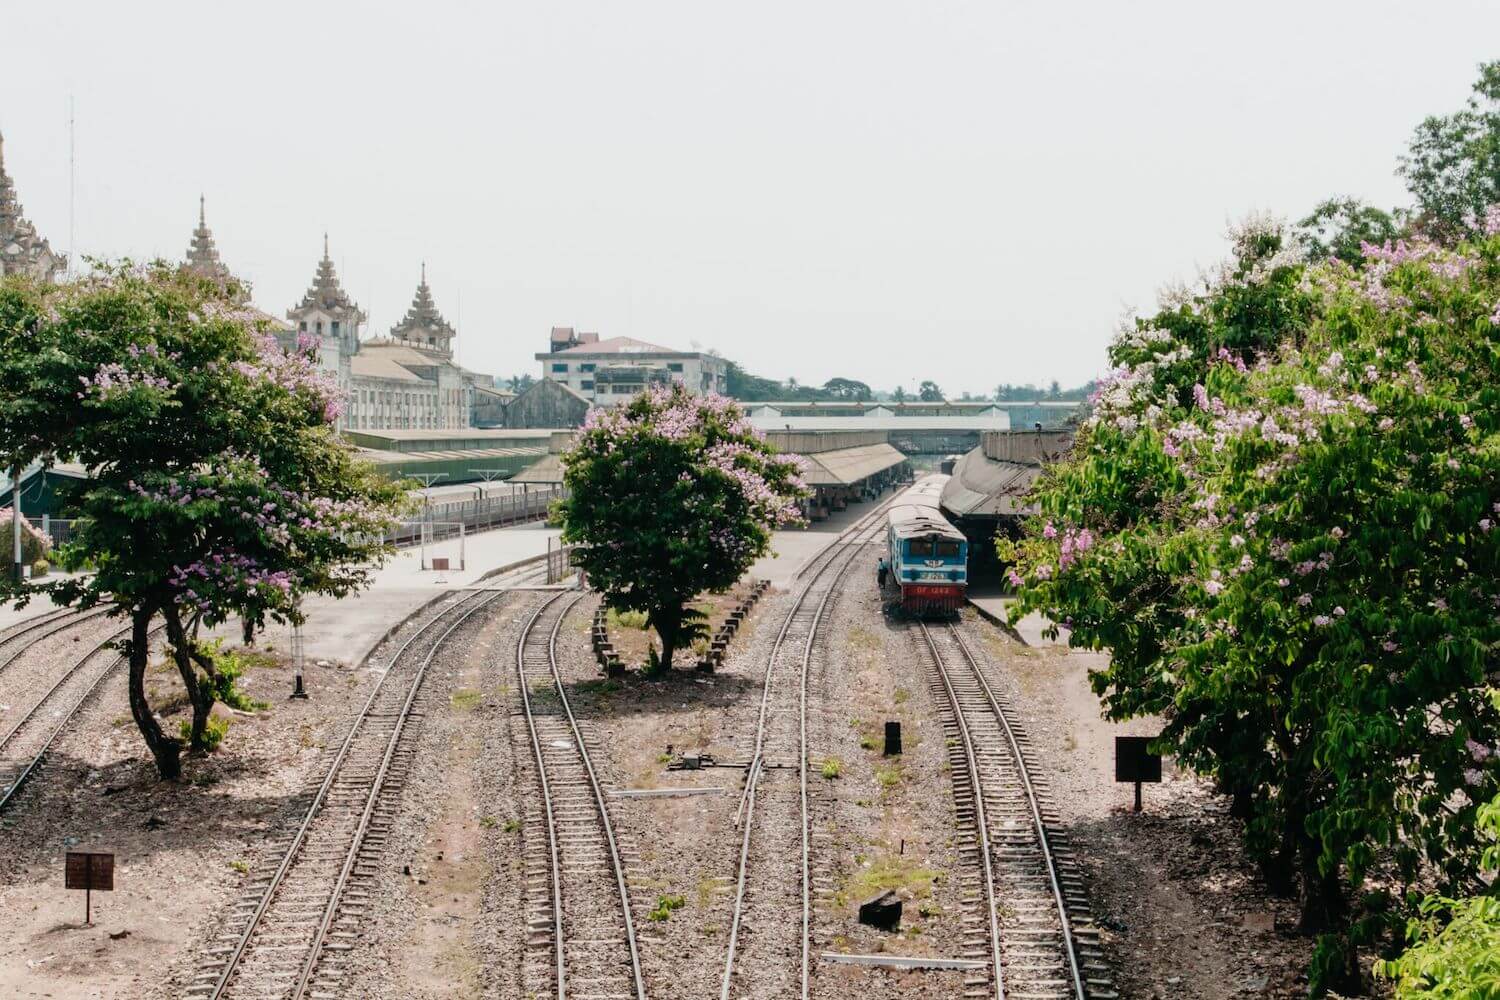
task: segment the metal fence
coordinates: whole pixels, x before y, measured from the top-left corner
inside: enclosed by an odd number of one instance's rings
[[[550,537],[547,541],[546,566],[546,582],[550,585],[559,583],[573,575],[574,569],[573,556],[576,545],[564,545],[559,541],[555,543]]]
[[[47,539],[53,548],[71,541],[76,528],[80,521],[76,519],[59,519],[44,515],[40,517],[25,517],[23,511],[23,520],[30,526]]]
[[[491,528],[545,517],[555,501],[565,498],[566,492],[562,486],[531,489],[525,487],[519,492],[472,499],[450,500],[428,503],[423,506],[422,520],[462,523],[470,531]]]

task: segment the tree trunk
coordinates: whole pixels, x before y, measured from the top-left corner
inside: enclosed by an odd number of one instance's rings
[[[144,690],[144,679],[149,660],[149,645],[150,623],[155,610],[150,607],[142,607],[132,611],[132,633],[127,651],[129,671],[128,692],[132,715],[154,759],[160,777],[165,780],[175,780],[180,777],[180,762],[181,742],[164,734],[151,711]]]
[[[164,612],[169,640],[171,644],[174,658],[192,706],[192,720],[190,734],[191,750],[205,753],[208,749],[203,739],[203,734],[215,700],[211,676],[199,679],[195,665],[195,658],[201,663],[204,658],[195,657],[192,641],[184,631],[178,610],[174,606]]]
[[[682,617],[682,610],[680,606],[654,609],[648,616],[648,622],[659,635],[662,645],[662,651],[654,672],[658,675],[663,675],[671,670],[673,657],[679,634]]]

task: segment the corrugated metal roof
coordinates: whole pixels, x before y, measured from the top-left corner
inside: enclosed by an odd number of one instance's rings
[[[831,486],[850,485],[906,462],[906,456],[889,444],[881,443],[802,455],[806,468],[803,478],[809,486]]]
[[[1034,513],[1036,508],[1023,499],[1041,470],[1041,465],[987,459],[981,449],[973,449],[960,459],[942,494],[942,508],[958,516],[1020,516]]]
[[[915,430],[966,431],[1004,430],[1010,428],[1009,415],[998,410],[994,416],[971,416],[967,415],[929,416],[753,416],[749,418],[752,425],[763,431],[780,430],[864,430],[909,431]]]

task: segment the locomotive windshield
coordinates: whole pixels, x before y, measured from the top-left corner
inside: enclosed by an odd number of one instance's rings
[[[952,540],[926,538],[928,539],[910,539],[907,544],[907,552],[911,558],[933,558],[954,559],[960,555],[960,543]]]

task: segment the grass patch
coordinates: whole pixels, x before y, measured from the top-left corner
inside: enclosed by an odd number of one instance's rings
[[[883,790],[887,791],[899,785],[903,778],[903,770],[899,764],[883,767],[877,767],[875,773],[877,781]]]
[[[450,703],[455,710],[462,712],[468,712],[473,710],[481,704],[483,696],[481,692],[475,689],[461,688],[453,692],[450,696]]]
[[[241,875],[249,874],[250,866],[249,862],[242,859],[237,859],[228,863],[229,867]]]
[[[607,624],[611,627],[631,629],[639,631],[645,631],[647,622],[647,613],[639,611],[620,611],[612,608],[607,611]]]
[[[847,645],[854,649],[869,652],[878,652],[883,646],[880,636],[866,629],[856,626],[849,629],[847,636]]]
[[[885,855],[874,859],[868,865],[853,873],[835,894],[835,903],[841,907],[853,905],[887,891],[897,891],[918,899],[930,897],[934,886],[945,878],[940,870],[918,866],[902,856]]]
[[[480,827],[484,829],[490,829],[497,825],[497,818],[491,815],[485,815],[480,818],[479,823]]]
[[[910,691],[901,687],[899,687],[894,690],[893,697],[894,703],[899,706],[904,704],[910,699],[911,695]]]
[[[872,751],[882,748],[881,741],[877,740],[875,736],[867,734],[860,738],[859,745],[863,750]]]
[[[506,820],[502,828],[503,832],[510,833],[514,833],[520,830],[521,826],[521,820],[514,818]]]
[[[825,759],[821,767],[820,771],[824,779],[831,780],[839,778],[842,772],[842,762],[836,757],[830,757]]]

